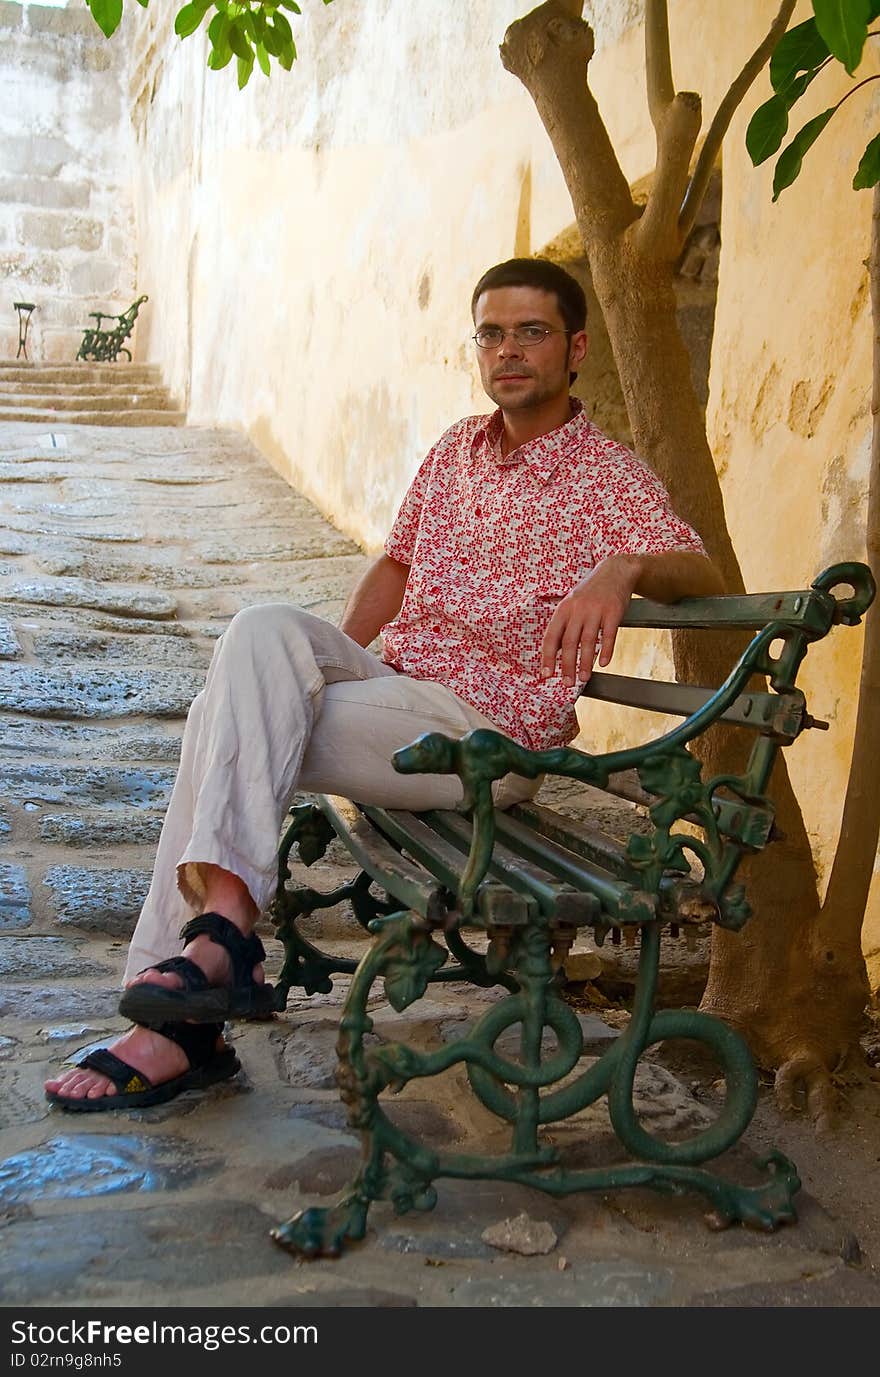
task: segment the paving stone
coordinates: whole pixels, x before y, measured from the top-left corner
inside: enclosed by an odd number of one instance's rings
[[[611,1028],[596,1017],[588,1014],[575,1013],[581,1028],[584,1041],[584,1052],[600,1051],[619,1036],[617,1030]],[[495,1045],[498,1053],[510,1059],[518,1059],[521,1033],[520,1025],[513,1025],[499,1036]],[[464,1022],[443,1023],[439,1031],[443,1042],[450,1043],[471,1036],[478,1020],[471,1018]],[[558,1042],[551,1029],[545,1029],[542,1038],[542,1052],[547,1055],[555,1051]]]
[[[33,537],[56,537],[60,534],[65,540],[74,538],[86,541],[102,543],[142,545],[146,538],[146,533],[143,529],[131,526],[125,527],[114,525],[104,528],[96,521],[88,524],[79,529],[69,525],[50,524],[37,518],[5,514],[4,524],[13,531]],[[7,531],[4,538],[8,544],[11,537]]]
[[[80,665],[85,663],[130,664],[142,665],[146,662],[159,667],[198,670],[203,673],[211,659],[211,647],[203,647],[189,639],[170,637],[166,635],[144,634],[136,639],[128,635],[74,633],[68,632],[37,634],[33,637],[34,653],[41,663],[49,665]]]
[[[158,843],[163,821],[163,814],[150,815],[128,809],[117,819],[108,819],[95,815],[52,814],[41,817],[39,825],[40,839],[46,843],[80,847],[98,848],[120,845],[152,845]]]
[[[4,1060],[8,1058],[15,1052],[18,1047],[17,1039],[12,1038],[4,1035],[0,1035],[0,1060]]]
[[[426,1231],[416,1236],[405,1232],[387,1232],[384,1228],[377,1239],[382,1249],[403,1253],[417,1253],[425,1257],[439,1258],[488,1259],[495,1256],[493,1249],[487,1244],[479,1239],[446,1231],[445,1221],[435,1220],[434,1231]]]
[[[283,1079],[293,1087],[320,1090],[335,1088],[337,1059],[335,1047],[337,1036],[336,1028],[311,1028],[307,1034],[295,1033],[284,1043],[279,1060],[279,1071]]]
[[[841,1264],[828,1274],[799,1281],[777,1282],[769,1281],[733,1287],[728,1290],[716,1290],[689,1297],[687,1304],[689,1308],[750,1307],[771,1308],[835,1308],[856,1307],[877,1309],[880,1305],[880,1276],[875,1272],[867,1272]]]
[[[167,1288],[172,1277],[175,1291],[210,1285],[211,1278],[222,1277],[226,1283],[276,1274],[281,1264],[279,1250],[269,1237],[270,1220],[252,1204],[233,1202],[179,1202],[149,1209],[80,1211],[41,1219],[13,1219],[3,1230],[3,1253],[0,1265],[0,1301],[16,1304],[28,1304],[53,1299],[99,1300],[122,1283],[146,1283]]]
[[[146,586],[165,589],[210,588],[225,584],[235,584],[247,581],[238,571],[180,561],[167,564],[102,559],[95,555],[49,554],[39,559],[40,568],[44,573],[56,576],[69,576],[105,583],[129,583],[142,580]]]
[[[605,1260],[595,1263],[582,1263],[560,1272],[556,1269],[527,1276],[513,1272],[496,1272],[490,1277],[475,1278],[454,1287],[453,1304],[460,1306],[516,1308],[526,1307],[629,1308],[664,1306],[673,1290],[673,1274],[669,1269],[644,1267],[635,1262]]]
[[[0,866],[0,932],[18,929],[27,925],[32,921],[30,888],[24,868],[16,864],[2,862]]]
[[[11,800],[53,804],[76,803],[104,808],[166,808],[174,781],[174,772],[170,770],[110,766],[102,769],[69,766],[35,765],[22,766],[11,765],[4,767],[4,786]]]
[[[13,659],[22,654],[21,647],[12,624],[8,619],[0,617],[0,659]]]
[[[91,867],[56,865],[47,870],[43,881],[52,892],[57,921],[88,932],[99,932],[121,937],[130,937],[149,889],[151,874],[150,870],[124,869],[99,870]]]
[[[269,1302],[266,1308],[371,1308],[410,1308],[418,1306],[418,1302],[414,1297],[377,1288],[342,1285],[336,1288],[328,1287],[316,1288],[297,1288],[280,1300]]]
[[[159,717],[184,717],[204,682],[204,675],[160,670],[76,671],[43,671],[28,666],[0,667],[0,709],[49,717],[93,718],[141,715]]]
[[[97,728],[62,721],[20,720],[6,720],[0,735],[0,754],[32,760],[43,756],[72,758],[83,757],[93,762],[104,760],[116,762],[120,760],[176,762],[179,758],[183,727],[179,722],[169,722],[164,730],[147,724],[121,728]]]
[[[223,1165],[222,1157],[204,1152],[191,1142],[169,1137],[82,1132],[59,1135],[38,1146],[0,1161],[0,1200],[4,1203],[35,1203],[67,1198],[85,1199],[109,1194],[179,1190],[216,1175]]]
[[[575,1203],[557,1200],[529,1188],[506,1182],[483,1180],[452,1180],[441,1178],[434,1183],[438,1194],[437,1210],[424,1213],[412,1212],[400,1220],[390,1218],[383,1227],[383,1246],[404,1251],[416,1251],[429,1254],[442,1246],[440,1239],[447,1238],[457,1255],[477,1257],[498,1255],[482,1240],[482,1230],[502,1219],[524,1212],[548,1222],[560,1240],[569,1230]]]
[[[15,977],[19,979],[101,976],[108,974],[108,967],[85,956],[82,949],[65,938],[52,936],[31,936],[25,937],[8,935],[0,938],[0,978]]]
[[[50,1020],[83,1019],[111,1019],[117,1014],[120,995],[120,987],[105,988],[73,989],[54,984],[46,988],[15,985],[0,986],[0,1017],[45,1023]]]
[[[294,1163],[285,1164],[272,1170],[264,1180],[265,1188],[272,1190],[289,1190],[297,1185],[303,1194],[331,1195],[340,1191],[354,1179],[362,1162],[359,1148],[340,1145],[316,1149]]]
[[[50,1043],[80,1039],[98,1034],[98,1029],[82,1023],[72,1023],[43,1028],[38,1030],[37,1035],[40,1041]]]
[[[459,1141],[463,1134],[453,1118],[431,1102],[383,1098],[380,1102],[383,1111],[395,1126],[421,1143],[439,1147]],[[355,1132],[349,1128],[346,1107],[338,1101],[301,1102],[290,1109],[289,1118],[303,1119],[349,1135]]]
[[[8,588],[9,596],[21,601],[58,607],[82,607],[143,617],[166,618],[175,616],[178,601],[169,595],[147,589],[115,587],[102,584],[96,581],[75,579],[44,580],[16,580]]]
[[[210,634],[203,626],[183,623],[173,620],[160,621],[132,616],[114,615],[87,608],[74,608],[60,609],[55,607],[17,602],[11,599],[4,599],[6,609],[24,630],[39,626],[48,629],[58,626],[62,631],[80,626],[90,631],[106,631],[127,636],[158,635],[183,639]],[[235,609],[231,609],[226,616],[227,621]],[[222,624],[217,634],[223,630]]]

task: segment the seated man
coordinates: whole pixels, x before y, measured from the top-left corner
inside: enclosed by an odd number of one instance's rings
[[[339,628],[289,605],[256,606],[237,615],[219,640],[203,691],[192,704],[183,740],[180,767],[160,840],[153,881],[131,943],[120,1009],[135,1025],[112,1045],[45,1084],[50,1100],[70,1110],[93,1110],[149,1104],[235,1074],[239,1063],[222,1038],[223,1019],[271,1009],[255,923],[274,895],[280,825],[294,790],[335,793],[381,806],[406,809],[453,808],[461,800],[461,784],[453,775],[398,775],[391,754],[428,730],[460,736],[474,728],[492,726],[533,750],[565,744],[577,734],[575,700],[595,661],[608,665],[621,619],[634,592],[665,601],[720,592],[720,580],[695,532],[672,512],[664,487],[647,466],[595,428],[568,390],[587,351],[585,297],[575,279],[545,260],[514,259],[485,272],[472,295],[475,340],[483,387],[498,408],[493,415],[468,417],[449,428],[425,458],[402,504],[382,555],[366,570],[351,595]],[[502,808],[535,792],[536,782],[510,775],[496,787]],[[381,656],[364,649],[381,633]]]

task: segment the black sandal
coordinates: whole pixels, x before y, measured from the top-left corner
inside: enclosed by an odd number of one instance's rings
[[[70,1112],[98,1112],[106,1110],[142,1108],[166,1102],[187,1090],[204,1088],[232,1077],[242,1068],[233,1048],[225,1046],[221,1052],[216,1050],[217,1037],[222,1033],[222,1024],[167,1023],[154,1030],[182,1047],[190,1062],[190,1068],[180,1075],[154,1086],[146,1076],[105,1048],[96,1049],[77,1064],[81,1068],[94,1070],[113,1082],[120,1093],[95,1098],[66,1096],[47,1091],[46,1098],[52,1103]]]
[[[275,1010],[274,987],[267,983],[259,984],[253,980],[253,968],[265,959],[265,949],[255,934],[246,939],[236,926],[222,915],[211,912],[195,918],[182,927],[180,935],[187,942],[199,935],[206,934],[229,953],[232,965],[232,986],[212,986],[203,971],[188,957],[178,956],[164,960],[147,969],[178,974],[184,982],[183,988],[169,989],[152,983],[138,983],[127,988],[120,999],[119,1013],[137,1023],[155,1028],[161,1023],[187,1020],[196,1023],[211,1023],[237,1017],[252,1018],[268,1018]]]

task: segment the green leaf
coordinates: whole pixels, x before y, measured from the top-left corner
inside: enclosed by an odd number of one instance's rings
[[[300,6],[296,2],[296,0],[280,0],[280,4],[286,9],[299,15],[302,13]]]
[[[218,12],[211,20],[208,27],[208,33],[209,39],[213,47],[217,47],[222,43],[228,40],[228,36],[229,20],[227,14]]]
[[[244,29],[244,18],[240,16],[229,24],[229,43],[233,53],[242,61],[248,62],[253,66],[253,50]]]
[[[90,10],[94,19],[106,37],[110,37],[116,30],[121,20],[123,7],[123,0],[88,0]]]
[[[788,109],[786,101],[779,95],[775,95],[757,109],[749,123],[746,133],[746,147],[754,165],[759,165],[778,150],[788,129]]]
[[[868,21],[869,23],[876,19],[880,14],[880,0],[870,0]]]
[[[266,24],[262,39],[263,44],[267,52],[273,56],[279,57],[282,51],[283,46],[280,37],[270,25]]]
[[[285,44],[278,56],[278,60],[281,66],[287,71],[291,70],[293,62],[297,56],[295,44],[291,40],[290,44]]]
[[[238,88],[242,90],[249,80],[253,69],[253,56],[247,61],[239,56],[237,59],[238,81]]]
[[[248,10],[242,16],[241,22],[245,32],[254,44],[259,41],[259,37],[253,13]]]
[[[868,144],[863,154],[853,181],[853,189],[866,189],[874,187],[880,180],[880,134],[878,134]]]
[[[292,42],[292,31],[287,17],[276,10],[273,20],[274,28],[286,42]]]
[[[799,72],[814,69],[829,56],[829,49],[816,27],[815,19],[811,18],[785,33],[777,45],[771,58],[769,70],[771,83],[775,91],[781,94]]]
[[[138,2],[143,8],[147,8],[149,4],[149,0],[138,0]]]
[[[866,37],[871,8],[870,0],[812,0],[818,31],[827,44],[830,51],[844,66],[850,75],[854,73],[860,61]]]
[[[220,12],[213,17],[208,27],[208,35],[213,49],[208,59],[208,66],[213,70],[220,70],[230,63],[232,55],[232,50],[229,43],[229,34],[230,22],[226,13]]]
[[[204,17],[205,11],[195,4],[191,3],[184,6],[176,15],[174,26],[175,32],[182,38],[192,34],[201,23]]]
[[[774,175],[773,190],[773,202],[777,200],[782,190],[793,183],[801,171],[803,157],[819,136],[835,112],[836,107],[831,107],[806,123],[787,146],[777,161]]]
[[[262,43],[258,42],[256,45],[256,56],[261,69],[266,77],[270,77],[270,60],[266,49]]]

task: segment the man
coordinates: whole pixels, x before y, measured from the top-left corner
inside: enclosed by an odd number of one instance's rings
[[[295,789],[341,794],[383,806],[411,809],[455,807],[462,795],[455,776],[398,775],[391,754],[428,730],[458,735],[491,725],[535,750],[569,742],[578,730],[573,703],[594,662],[609,664],[619,625],[633,592],[664,601],[721,591],[721,582],[696,533],[672,512],[665,489],[646,466],[594,427],[568,391],[587,350],[585,299],[576,280],[547,260],[514,259],[485,272],[473,294],[474,337],[483,387],[499,410],[454,424],[430,451],[409,489],[384,549],[351,593],[339,628],[285,604],[257,607],[236,615],[218,644],[204,690],[192,705],[183,741],[180,768],[159,845],[152,885],[132,941],[120,1010],[135,1021],[130,1033],[45,1085],[50,1099],[71,1110],[150,1104],[236,1073],[239,1064],[221,1039],[223,1019],[270,1008],[254,926],[274,894],[276,843],[285,809]],[[497,802],[504,807],[534,792],[534,782],[510,775],[497,786]],[[381,657],[364,649],[381,633]]]

